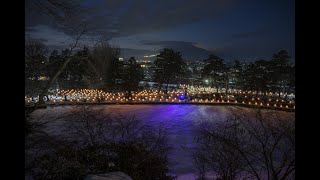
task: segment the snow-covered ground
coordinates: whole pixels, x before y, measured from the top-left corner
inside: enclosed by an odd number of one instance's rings
[[[233,107],[224,106],[184,105],[97,105],[97,107],[102,108],[107,112],[115,115],[119,114],[127,116],[135,115],[137,119],[140,119],[148,124],[156,127],[161,126],[165,126],[168,131],[169,145],[172,148],[169,152],[168,158],[169,162],[169,173],[178,176],[178,179],[195,179],[195,170],[192,161],[191,154],[182,148],[183,146],[188,147],[192,147],[195,145],[192,133],[193,128],[202,121],[217,121],[225,119],[228,114],[228,110]],[[59,106],[55,107],[49,107],[46,109],[40,109],[37,113],[49,112],[49,114],[59,114],[68,110],[71,106]]]

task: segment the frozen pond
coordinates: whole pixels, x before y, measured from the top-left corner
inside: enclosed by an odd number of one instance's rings
[[[191,147],[193,144],[192,127],[201,121],[209,119],[221,119],[225,118],[227,108],[218,106],[206,106],[184,105],[117,105],[115,106],[105,106],[106,111],[109,111],[115,113],[119,113],[129,115],[135,115],[139,119],[150,122],[148,124],[156,126],[164,126],[168,129],[169,145],[172,148],[169,152],[169,173],[175,174],[179,177],[183,176],[185,180],[185,176],[190,173],[194,171],[192,163],[192,157],[187,151],[183,150],[182,146]]]
[[[103,108],[107,112],[115,115],[119,114],[127,116],[135,115],[136,118],[143,121],[152,126],[158,127],[159,126],[165,126],[168,131],[169,145],[172,148],[169,152],[168,160],[169,162],[169,173],[178,176],[178,179],[195,179],[196,176],[192,174],[195,172],[192,162],[192,158],[190,154],[182,148],[183,146],[190,147],[194,146],[192,134],[192,129],[202,121],[210,120],[211,121],[217,121],[225,119],[228,114],[228,110],[235,107],[226,106],[184,105],[98,105],[99,108]],[[69,106],[58,106],[56,107],[49,107],[45,110],[41,111],[49,111],[55,113],[61,113],[71,107]]]

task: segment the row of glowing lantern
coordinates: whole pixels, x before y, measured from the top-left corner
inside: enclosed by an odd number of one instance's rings
[[[101,90],[82,89],[78,90],[73,90],[73,89],[71,90],[64,90],[58,91],[58,94],[68,94],[72,93],[73,94],[92,95],[98,95],[103,96],[109,93],[106,93]],[[157,90],[144,90],[140,92],[139,91],[138,95],[149,95],[151,92],[151,95],[162,94],[164,94],[164,92],[160,91],[159,94]],[[228,90],[229,93],[240,94],[255,94],[258,92],[256,91],[251,91],[233,90]],[[188,89],[188,92],[192,94],[210,94],[210,92],[205,92],[197,90],[195,91]],[[168,91],[168,94],[179,93],[179,90],[174,90],[172,91]],[[270,96],[275,95],[279,95],[278,93],[274,93],[270,92],[266,94]],[[282,93],[281,91],[280,95],[285,95],[294,96],[293,92],[292,94]],[[259,94],[264,94],[260,92],[259,92]],[[184,87],[183,85],[182,87]]]
[[[193,103],[233,103],[237,104],[238,102],[239,101],[221,100],[211,100],[205,99],[207,100],[199,99],[195,99],[190,101]],[[152,101],[154,102],[157,100],[154,98],[150,98],[144,99],[138,98],[134,98],[132,99],[133,101],[131,102],[148,102]],[[161,99],[157,102],[185,102],[185,101],[175,98],[173,99]],[[250,101],[246,103],[243,101],[242,100],[242,104],[253,105],[257,105],[264,106],[262,105],[269,106],[270,106],[270,103],[263,103],[253,102],[251,103]],[[115,99],[110,99],[110,101],[127,102],[130,100],[130,99],[122,98],[117,98]],[[290,106],[281,104],[277,105],[277,103],[274,103],[273,106],[276,107],[280,107],[280,108],[284,107],[288,108]],[[77,100],[70,99],[69,102],[83,102],[84,99],[75,99]],[[95,102],[98,100],[95,98],[91,99],[85,99],[86,101],[90,102]],[[54,103],[59,102],[63,102],[65,101],[61,99],[59,100],[54,99],[52,102]],[[104,99],[107,101],[108,101],[108,99]],[[30,103],[30,101],[27,102]],[[294,105],[293,108],[295,107]],[[36,101],[37,103],[37,100]]]
[[[203,86],[198,86],[182,85],[180,84],[179,88],[185,89],[186,87],[188,91],[189,92],[193,92],[197,93],[199,92],[206,93],[210,93],[219,92],[219,90],[216,88],[207,87]],[[236,89],[228,89],[227,91],[228,93],[241,94],[257,94],[261,95],[264,94],[263,92],[259,91],[247,91]],[[269,92],[265,94],[269,96],[276,95],[278,96],[279,94],[278,92]],[[281,92],[280,91],[280,95],[285,96],[285,95],[294,96],[294,94],[292,93],[290,94]],[[221,92],[225,92],[225,90],[220,90],[220,93]],[[204,89],[206,92],[201,91]]]
[[[162,101],[176,101],[177,99],[177,98],[173,96],[169,96],[168,98],[163,98],[165,97],[161,96],[160,100],[158,96],[154,96],[138,97],[140,98],[136,97],[131,98],[130,96],[127,100],[125,97],[117,96],[112,95],[112,98],[111,95],[104,98],[104,100],[107,101],[113,101],[111,100],[120,101],[118,100],[122,101],[122,100],[126,101],[130,100],[137,101],[141,101],[150,100],[155,101],[156,99]],[[96,101],[102,101],[103,99],[103,98],[99,97],[84,97],[76,98],[72,97],[70,98],[66,98],[72,102],[73,100],[80,101],[84,100],[91,101],[89,100]],[[191,102],[197,102],[195,101],[203,102],[201,101],[208,102],[215,102],[215,99],[211,100],[205,99],[207,100],[201,100],[203,99],[197,100],[199,99],[193,99],[195,100],[191,100]],[[48,100],[55,102],[60,101],[60,102],[64,101],[63,98],[52,98],[52,97]],[[226,99],[222,97],[221,102],[231,102],[229,99],[225,100],[223,99]],[[32,99],[31,98],[27,98],[26,100],[28,103],[32,101]],[[279,101],[277,98],[276,103],[281,102],[284,103],[285,101],[283,100]],[[262,104],[262,102],[259,102],[260,98],[257,98],[258,102],[255,102],[255,104],[258,103]],[[287,103],[292,104],[293,104],[292,100]],[[216,102],[219,102],[221,100],[216,100]],[[256,99],[252,98],[252,102],[253,101]],[[231,101],[237,103],[236,99],[235,101]],[[38,100],[36,99],[35,101],[37,102]],[[181,100],[178,102],[182,102]],[[271,101],[271,99],[268,100]]]
[[[68,101],[76,101],[78,102],[83,100],[90,101],[100,101],[104,99],[106,101],[121,101],[119,102],[126,101],[134,101],[138,102],[143,101],[154,101],[158,100],[161,102],[186,102],[184,101],[179,99],[179,100],[175,97],[174,96],[184,95],[183,93],[176,91],[168,92],[170,93],[167,93],[172,95],[167,98],[162,97],[164,96],[159,97],[159,95],[165,94],[161,91],[158,95],[158,92],[154,90],[148,90],[150,91],[145,90],[140,92],[133,92],[133,98],[125,99],[127,98],[121,97],[125,94],[121,93],[106,93],[100,90],[62,90],[58,92],[58,94],[71,97]],[[200,100],[195,99],[190,102],[219,102],[220,100],[214,101],[216,100],[204,100],[200,99]],[[51,101],[56,102],[60,102],[64,101],[62,99],[54,98],[50,98]],[[231,95],[227,95],[228,99],[226,102],[230,102],[229,98],[235,96]],[[255,102],[254,105],[258,105],[258,104],[262,105],[262,103],[258,102]],[[225,102],[225,100],[221,100],[221,102]],[[269,102],[265,105],[269,106]],[[237,100],[232,102],[237,103]],[[218,97],[224,98],[226,98],[222,96]],[[260,98],[257,98],[259,102]],[[26,101],[30,102],[30,99]],[[281,100],[282,103],[285,100]],[[251,102],[247,103],[251,105]],[[280,104],[280,107],[282,107],[282,104]],[[292,104],[291,100],[289,103]],[[254,101],[254,98],[251,99]],[[277,102],[280,100],[276,100]],[[247,98],[247,96],[244,97]],[[271,99],[268,100],[271,101]],[[273,105],[276,106],[276,104]],[[74,96],[79,96],[77,97]]]
[[[122,96],[125,94],[123,93],[115,93],[117,94],[109,93],[105,93],[100,90],[100,92],[99,93],[95,93],[91,91],[93,90],[85,90],[87,93],[79,91],[71,90],[63,91],[59,92],[58,91],[58,95],[73,97],[72,99],[77,98],[98,98],[107,97],[108,99],[111,95],[112,96],[114,100],[114,96]],[[154,96],[155,99],[158,95],[160,95],[165,94],[162,92],[158,93],[157,91],[149,91],[143,90],[145,91],[135,93],[135,92],[131,95],[136,96]],[[183,93],[179,92],[172,91],[167,94],[172,96],[171,97],[175,96],[184,95]],[[228,95],[226,96],[229,100],[230,97],[233,98],[235,97],[232,95]],[[219,98],[225,98],[224,96],[218,95]],[[197,95],[196,93],[195,93],[190,93],[188,94]],[[258,102],[260,99],[261,98],[257,98]],[[215,94],[213,94],[213,97],[215,97]],[[248,98],[246,95],[245,98]],[[49,99],[52,100],[52,98]],[[254,98],[251,99],[254,100]],[[271,101],[271,99],[268,100]],[[281,101],[284,102],[284,100]]]
[[[228,90],[227,92],[231,94],[249,94],[256,95],[257,93],[253,91],[254,92],[248,91],[249,92],[238,90],[240,91],[234,91]],[[217,91],[208,91],[192,90],[193,89],[189,90],[188,88],[188,92],[190,93],[205,94],[217,93]],[[274,93],[270,92],[265,94],[268,96],[279,96],[279,93]],[[294,96],[294,94],[292,93],[290,94],[286,93],[282,93],[281,91],[280,96]],[[259,92],[258,95],[262,95],[265,93]]]
[[[272,103],[264,103],[260,102],[260,103],[255,101],[255,102],[248,101],[248,102],[243,101],[241,102],[236,101],[238,100],[233,101],[227,100],[214,100],[216,99],[211,100],[205,99],[207,100],[199,99],[201,100],[197,99],[193,99],[195,100],[192,100],[192,102],[209,103],[214,103],[212,102],[221,103],[226,103],[243,104],[249,105],[262,106],[267,106],[269,107],[273,105],[269,105]],[[288,108],[290,107],[288,105],[284,105],[280,104],[278,106],[276,102],[275,104],[274,102],[273,107]],[[291,107],[294,109],[295,109],[295,106]]]
[[[77,98],[97,98],[97,97],[101,99],[103,97],[107,97],[108,99],[111,95],[114,100],[115,96],[116,96],[120,97],[124,95],[123,93],[114,94],[110,93],[104,94],[102,95],[98,94],[100,95],[94,94],[96,95],[88,94],[80,94],[74,93],[70,94],[64,93],[63,96],[66,97],[72,97],[72,99]],[[144,97],[148,97],[149,95],[150,99],[153,95],[155,99],[156,98],[160,95],[153,93],[152,94],[143,92],[141,93],[132,93],[133,97],[139,97],[143,96]],[[229,98],[233,98],[236,96],[231,95],[223,96],[221,95],[216,96],[218,97],[223,99],[227,97],[229,100]],[[171,97],[178,96],[182,95],[183,96],[185,95],[182,93],[171,93],[171,96],[167,95],[167,96]],[[54,99],[51,96],[50,100]],[[258,102],[260,99],[261,98],[257,98]],[[255,98],[252,98],[252,100],[255,100]],[[249,97],[245,96],[246,99]],[[285,100],[281,100],[283,103],[284,101]],[[193,92],[192,95],[195,95]],[[213,97],[216,97],[214,94]],[[160,97],[163,98],[163,96]],[[271,99],[268,100],[271,101]],[[291,102],[292,101],[288,102],[291,103]],[[279,100],[275,100],[278,101],[279,101]]]
[[[105,98],[105,101],[119,101],[121,102],[126,101],[130,101],[132,100],[134,102],[154,101],[158,100],[161,102],[185,102],[185,101],[175,98],[177,97],[173,98],[169,97],[168,99],[164,99],[162,96],[160,99],[153,97],[152,99],[151,95],[148,99],[148,97],[142,98],[136,98],[138,97],[131,98],[129,97],[128,99],[124,97],[122,98],[119,97],[115,98],[115,97],[108,99],[109,98]],[[200,99],[194,99],[190,101],[192,102],[203,103],[227,103],[238,103],[238,101],[237,100],[233,101],[227,100],[221,99],[223,100],[219,100],[211,99],[213,100],[204,99],[206,100]],[[73,102],[74,100],[78,102],[85,100],[94,102],[97,101],[97,98],[95,97],[93,98],[83,98],[71,99],[68,101]],[[254,105],[258,105],[263,106],[264,103],[266,106],[270,106],[271,103],[266,103],[258,102],[256,101],[251,103],[251,101],[248,101],[246,104],[243,100],[242,103],[243,104]],[[62,102],[65,100],[61,99],[59,100],[53,99],[53,102]],[[273,107],[277,107],[277,103],[273,103]],[[279,107],[283,107],[285,105],[279,104]],[[288,108],[288,104],[284,107]],[[290,104],[293,102],[289,102]]]
[[[61,90],[57,92],[57,95],[70,95],[91,96],[103,96],[107,94],[101,90],[92,89],[94,90],[88,89],[82,89],[76,90],[73,89],[69,90]]]
[[[216,99],[211,100],[205,99],[207,100],[199,99],[193,99],[195,100],[191,100],[191,102],[196,103],[236,103],[234,104],[240,103],[237,101],[223,100],[214,100]],[[170,96],[169,99],[163,99],[161,98],[160,97],[159,102],[185,102],[185,101],[175,98],[170,99]],[[136,97],[131,100],[133,100],[133,102],[137,102],[154,101],[157,99],[153,98],[147,98],[145,99],[137,98]],[[260,103],[256,102],[252,103],[250,101],[246,103],[243,101],[242,100],[242,104],[253,105],[257,105],[255,106],[261,105],[259,106],[264,106],[264,105],[269,107],[270,105],[269,103],[263,104],[265,103]],[[98,100],[94,97],[93,99],[88,99],[90,98],[84,99],[86,98],[80,99],[82,98],[74,99],[71,99],[68,101],[73,102],[75,99],[75,102],[79,102],[83,100],[95,102]],[[116,98],[114,99],[109,99],[122,102],[127,102],[132,99],[131,98],[128,99],[124,98]],[[290,106],[286,105],[279,104],[279,107],[276,103],[272,105],[275,107],[286,108],[290,108],[288,107]],[[53,99],[52,102],[54,103],[58,102],[62,102],[65,100],[61,99],[59,100]],[[108,99],[106,98],[105,98],[106,102]],[[293,109],[295,109],[295,106],[293,106]],[[30,101],[27,102],[30,103]],[[36,101],[37,103],[37,100]]]

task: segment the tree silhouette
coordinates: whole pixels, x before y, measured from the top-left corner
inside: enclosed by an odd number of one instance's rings
[[[245,81],[245,83],[243,85],[243,89],[252,91],[254,90],[258,91],[262,91],[266,92],[268,88],[267,86],[270,82],[270,75],[269,70],[270,62],[265,60],[259,60],[255,62],[247,65],[246,71],[243,72],[243,77],[242,77]]]
[[[215,88],[219,89],[220,85],[220,82],[222,82],[224,77],[222,76],[225,74],[226,70],[226,65],[224,64],[224,60],[221,58],[212,54],[210,55],[209,55],[208,59],[204,60],[204,61],[206,64],[202,70],[202,77],[205,79],[209,79]]]
[[[33,78],[37,79],[42,75],[44,75],[44,71],[42,67],[47,63],[46,54],[47,56],[48,51],[47,47],[40,41],[31,38],[27,38],[25,41],[25,74],[26,78]]]
[[[154,81],[159,83],[159,91],[160,91],[163,84],[166,84],[166,88],[165,93],[167,93],[169,83],[176,83],[181,82],[181,80],[185,73],[186,68],[186,64],[183,60],[181,55],[180,52],[177,52],[172,49],[164,48],[159,54],[157,57],[156,61],[154,63],[155,68]]]
[[[288,54],[289,53],[285,50],[282,50],[277,53],[273,55],[273,57],[271,61],[271,68],[273,73],[271,74],[272,76],[272,81],[276,88],[280,97],[280,93],[283,88],[284,84],[285,85],[287,77],[287,68],[290,57]]]
[[[89,65],[92,66],[92,70],[93,68],[95,74],[101,78],[102,84],[102,88],[106,89],[106,90],[115,88],[116,83],[116,79],[119,79],[120,73],[119,75],[120,67],[121,65],[119,61],[120,49],[115,47],[111,46],[107,43],[102,42],[102,43],[97,44],[93,49],[91,53],[92,57],[91,61]]]
[[[40,41],[30,38],[26,38],[25,41],[25,81],[26,85],[25,92],[33,96],[37,93],[41,90],[41,81],[38,79],[42,76],[46,76],[46,69],[44,68],[48,62],[47,61],[46,54],[47,56],[48,51],[47,47]]]
[[[138,64],[137,63],[134,57],[132,57],[126,62],[125,63],[123,69],[122,77],[123,87],[125,91],[128,91],[128,96],[131,97],[132,95],[132,91],[137,90],[140,81],[143,80],[143,72],[141,66]]]

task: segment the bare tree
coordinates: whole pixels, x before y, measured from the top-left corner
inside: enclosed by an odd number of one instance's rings
[[[109,142],[108,141],[108,128],[111,123],[111,119],[109,115],[104,115],[103,110],[101,109],[93,109],[92,107],[82,106],[77,106],[74,108],[70,109],[70,111],[65,114],[60,118],[64,120],[63,126],[66,127],[65,130],[67,132],[63,133],[66,134],[68,139],[72,139],[76,141],[81,145],[85,146],[90,145],[95,145]]]
[[[216,172],[219,178],[226,180],[232,180],[237,179],[242,171],[242,169],[245,164],[241,159],[241,155],[231,145],[227,143],[222,143],[219,141],[212,138],[213,135],[211,131],[213,127],[212,125],[207,123],[202,123],[198,130],[197,128],[196,136],[199,146],[192,151],[194,162],[197,168],[198,174],[199,172],[200,179],[205,179],[206,171],[212,171]],[[220,129],[214,133],[217,133],[225,138],[224,141],[229,141],[234,140],[234,134],[225,131],[219,131],[225,128],[225,124],[220,124],[214,128]]]
[[[31,142],[31,138],[26,139],[27,148],[25,165],[26,173],[31,175],[36,179],[83,179],[85,175],[92,174],[105,173],[111,171],[122,171],[126,173],[134,179],[170,179],[166,174],[167,168],[166,169],[167,162],[166,158],[167,136],[165,128],[153,128],[144,124],[133,116],[128,118],[119,115],[115,117],[104,113],[103,109],[90,106],[74,106],[66,112],[51,118],[50,125],[43,129],[47,136],[42,136],[28,135],[33,138]],[[40,116],[32,118],[38,118],[45,122],[47,116],[42,117],[40,113]]]
[[[216,123],[207,123],[202,125],[197,128],[196,133],[197,141],[199,144],[198,148],[193,151],[194,157],[198,162],[201,160],[205,166],[209,167],[209,169],[217,173],[221,179],[236,179],[240,178],[271,179],[294,179],[295,175],[295,139],[294,114],[285,112],[278,112],[270,110],[257,110],[236,108],[230,111],[232,114],[227,121]]]
[[[166,147],[167,139],[167,130],[162,126],[155,128],[146,124],[141,120],[136,118],[134,115],[126,117],[120,114],[113,115],[104,113],[104,109],[90,106],[79,105],[72,108],[67,113],[58,118],[64,120],[63,127],[65,127],[66,134],[71,135],[71,139],[76,139],[80,142],[82,142],[86,145],[94,145],[103,143],[116,142],[120,142],[124,143],[129,142],[141,141],[149,147],[154,151],[163,151],[159,149]]]
[[[59,145],[63,144],[63,140],[62,142],[61,139],[51,135],[48,133],[48,129],[52,128],[58,119],[57,117],[51,114],[50,116],[47,112],[32,111],[34,113],[26,112],[25,123],[25,169],[26,173],[32,173],[33,169],[37,168],[39,164],[42,160],[41,161],[42,156],[51,154],[53,153],[53,149]]]
[[[53,76],[54,77],[50,77],[50,79],[48,83],[42,90],[39,96],[39,100],[37,104],[36,103],[36,107],[40,105],[45,105],[43,98],[48,91],[49,88],[51,87],[58,77],[63,71],[65,69],[67,65],[72,59],[71,55],[72,55],[74,49],[76,48],[79,41],[81,37],[86,31],[86,27],[84,26],[82,30],[80,32],[75,38],[75,42],[71,47],[69,53],[65,58],[65,60],[63,64],[62,65]]]
[[[63,64],[57,71],[50,79],[48,83],[42,90],[39,96],[39,100],[36,107],[45,105],[43,98],[47,91],[51,87],[58,77],[63,71],[72,58],[73,50],[77,48],[80,43],[80,39],[87,40],[94,37],[97,37],[103,41],[110,39],[107,32],[102,30],[99,24],[95,24],[90,18],[90,16],[88,13],[88,9],[83,9],[81,6],[81,1],[77,0],[70,0],[66,1],[60,0],[46,0],[42,1],[32,0],[25,0],[26,16],[30,13],[38,13],[38,15],[42,15],[52,19],[55,24],[55,27],[61,30],[66,34],[72,37],[73,42],[70,46],[70,53],[66,56]]]
[[[47,64],[46,56],[48,52],[47,48],[41,41],[33,39],[29,37],[26,37],[25,42],[25,81],[26,85],[25,89],[25,93],[32,96],[33,97],[37,92],[37,91],[41,90],[41,81],[39,81],[39,77],[47,75],[42,67],[46,64]]]
[[[120,48],[114,47],[107,43],[108,42],[101,42],[97,43],[93,48],[91,55],[92,55],[92,61],[88,62],[91,68],[94,72],[96,76],[102,78],[100,79],[101,81],[102,87],[106,88],[115,85],[115,81],[117,77],[117,74],[119,70],[119,62]]]
[[[78,13],[80,9],[80,1],[78,0],[44,0],[40,1],[34,0],[25,0],[25,9],[28,11],[33,12],[37,12],[43,15],[45,15],[51,17],[58,23],[62,24],[68,20],[68,18],[75,17],[77,12]]]

